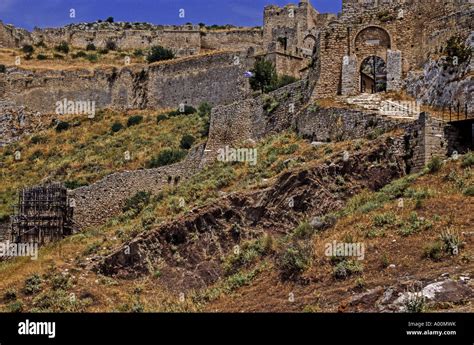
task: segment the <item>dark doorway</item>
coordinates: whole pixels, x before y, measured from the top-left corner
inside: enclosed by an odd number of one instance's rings
[[[386,65],[385,61],[381,58],[377,56],[370,56],[362,61],[360,72],[360,84],[362,93],[373,93],[382,92],[386,91],[387,83],[387,76]]]

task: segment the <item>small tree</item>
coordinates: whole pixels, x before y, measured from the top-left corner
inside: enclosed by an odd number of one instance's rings
[[[69,53],[69,46],[67,42],[64,41],[54,48],[59,52],[61,52],[67,54]]]
[[[253,90],[260,90],[263,92],[267,92],[271,90],[278,81],[278,79],[275,67],[273,63],[264,59],[258,59],[255,63],[254,68],[250,71],[254,74],[250,79],[250,85]]]
[[[115,42],[110,40],[109,40],[106,42],[105,49],[115,51],[117,48],[117,46]]]
[[[92,43],[88,43],[86,47],[86,50],[89,51],[94,51],[96,50],[96,46]]]
[[[175,57],[173,52],[172,51],[161,46],[153,46],[147,56],[147,60],[149,64],[154,62],[172,59]]]
[[[471,47],[466,45],[463,38],[460,36],[452,36],[447,42],[446,50],[445,50],[448,56],[448,62],[453,65],[455,65],[455,60],[459,65],[471,59],[472,51]]]
[[[212,109],[212,107],[209,103],[205,102],[204,102],[200,104],[198,108],[198,115],[202,118],[209,117],[211,113]]]
[[[23,44],[22,51],[26,54],[31,55],[34,51],[34,49],[32,45],[26,44],[24,46]]]
[[[112,17],[108,17],[105,21],[109,23],[113,23],[114,22],[114,18]]]
[[[195,139],[192,135],[186,134],[181,139],[180,144],[180,148],[187,150],[191,148],[195,141]]]

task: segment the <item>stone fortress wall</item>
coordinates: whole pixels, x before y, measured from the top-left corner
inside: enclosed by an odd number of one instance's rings
[[[226,30],[207,30],[196,25],[168,26],[155,25],[143,23],[139,24],[121,23],[99,23],[73,24],[60,28],[35,29],[31,32],[8,25],[4,25],[0,20],[0,48],[19,48],[26,44],[37,44],[41,42],[52,48],[65,41],[74,48],[86,49],[88,44],[93,44],[98,48],[105,48],[108,42],[114,42],[118,49],[124,50],[145,49],[155,45],[160,45],[170,49],[179,57],[199,54],[203,50],[219,50],[224,48],[233,50],[238,49],[245,50],[251,47],[258,47],[262,45],[262,30],[258,28],[238,28]]]
[[[247,97],[250,92],[244,73],[253,62],[244,52],[220,52],[197,57],[192,57],[147,65],[132,65],[121,68],[101,68],[93,70],[65,70],[61,71],[51,70],[34,71],[12,68],[5,74],[0,74],[0,82],[3,86],[0,91],[0,97],[8,99],[19,105],[25,106],[28,110],[54,114],[57,102],[66,99],[74,101],[96,101],[96,109],[104,108],[123,109],[144,109],[177,108],[181,103],[196,106],[203,102],[208,102],[215,105],[229,103]],[[219,92],[216,92],[216,85],[219,85]]]

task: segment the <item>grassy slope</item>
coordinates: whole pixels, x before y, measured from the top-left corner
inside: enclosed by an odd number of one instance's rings
[[[142,231],[146,231],[162,222],[178,216],[191,208],[214,201],[222,193],[262,187],[285,169],[311,162],[328,158],[334,152],[349,148],[352,143],[336,143],[315,149],[292,133],[284,133],[267,139],[258,146],[259,158],[257,166],[241,164],[226,165],[217,163],[202,171],[188,181],[184,181],[177,187],[165,189],[159,197],[153,199],[138,214],[127,212],[110,220],[107,224],[67,238],[58,243],[42,248],[37,261],[21,258],[0,265],[0,292],[15,288],[27,309],[38,310],[85,310],[77,303],[70,303],[50,289],[42,288],[43,294],[54,293],[54,297],[49,296],[59,305],[47,307],[38,307],[38,303],[33,303],[35,296],[24,295],[20,292],[27,277],[35,272],[41,275],[46,274],[52,266],[63,272],[66,268],[71,276],[72,285],[66,289],[68,293],[73,292],[77,295],[94,296],[93,301],[84,309],[91,310],[131,310],[133,304],[130,300],[134,289],[144,284],[146,293],[150,295],[150,301],[140,301],[149,310],[176,310],[175,299],[168,301],[171,297],[161,292],[155,277],[149,277],[142,280],[116,282],[112,279],[99,276],[82,268],[93,256],[108,253],[115,247]],[[12,302],[4,300],[4,310],[12,310]],[[178,202],[180,198],[185,199],[187,205],[180,209]],[[39,179],[41,171],[27,178],[32,180]],[[44,283],[50,285],[52,279],[48,278]],[[136,130],[141,132],[138,127],[126,130]],[[15,183],[12,178],[8,184]],[[291,158],[295,158],[290,162],[286,161]],[[100,153],[105,156],[105,150]]]
[[[362,193],[351,200],[334,227],[321,233],[311,235],[303,241],[311,241],[313,253],[312,263],[298,282],[282,280],[275,266],[276,254],[256,260],[257,264],[264,262],[269,268],[253,281],[247,281],[248,285],[239,290],[237,294],[222,294],[203,308],[210,311],[333,311],[344,309],[345,302],[354,294],[380,286],[387,287],[408,280],[434,280],[445,272],[455,279],[460,275],[474,272],[474,255],[472,235],[474,220],[474,200],[472,196],[474,177],[471,168],[461,168],[459,162],[450,162],[440,171],[433,174],[412,175],[392,183],[380,193]],[[324,253],[325,244],[334,240],[341,242],[363,242],[366,247],[366,257],[362,264],[362,272],[342,281],[334,278],[335,265]],[[456,257],[441,250],[436,252],[440,257],[434,260],[426,256],[427,250],[437,243],[441,244],[440,235],[447,230],[458,235],[465,244]],[[474,306],[471,300],[466,304],[457,305],[443,304],[431,306],[431,310],[448,309],[462,311],[472,311]],[[278,246],[288,246],[290,241],[284,239]],[[399,207],[399,197],[405,198],[403,208]],[[291,292],[295,301],[290,303],[287,298]],[[466,195],[470,185],[471,196]],[[388,268],[392,263],[396,268]]]
[[[289,235],[283,238],[266,238],[256,243],[243,245],[247,260],[244,265],[237,265],[232,273],[204,291],[189,293],[181,301],[177,290],[171,293],[161,288],[159,272],[136,280],[118,280],[98,275],[85,268],[95,255],[103,255],[140,232],[147,231],[162,222],[176,217],[194,207],[214,201],[222,193],[263,187],[278,174],[292,166],[311,164],[357,146],[371,145],[368,141],[336,143],[315,149],[290,132],[268,138],[258,145],[259,160],[255,168],[244,164],[224,165],[218,162],[177,187],[164,190],[162,194],[143,207],[138,214],[128,212],[112,219],[102,227],[92,229],[41,249],[38,261],[18,259],[0,265],[0,291],[16,291],[16,299],[0,299],[2,310],[65,311],[191,311],[207,310],[232,311],[298,311],[337,310],[343,300],[362,287],[366,288],[394,284],[403,276],[434,278],[447,271],[455,275],[473,270],[472,245],[468,240],[458,257],[444,255],[438,262],[423,257],[424,246],[437,240],[441,231],[449,227],[459,232],[469,231],[474,210],[472,198],[462,193],[473,181],[471,170],[460,168],[459,163],[450,163],[436,174],[417,175],[394,183],[382,193],[364,193],[355,197],[341,214],[335,227],[320,234]],[[335,280],[332,274],[334,267],[330,260],[322,255],[324,244],[333,240],[350,240],[367,243],[367,260],[363,262],[363,273],[344,280]],[[284,251],[294,239],[301,243],[312,243],[311,263],[302,275],[302,280],[288,281],[281,278],[276,264]],[[37,293],[25,294],[26,279],[34,273],[39,274],[44,279]],[[405,207],[399,210],[396,196],[405,195]],[[427,221],[417,227],[413,212]],[[225,260],[227,265],[235,265],[235,261],[230,254]],[[177,203],[180,198],[186,199],[186,206],[182,209]],[[455,307],[459,310],[472,310],[472,305]],[[296,302],[288,303],[288,296],[292,292]],[[395,269],[384,268],[388,263],[397,265]]]

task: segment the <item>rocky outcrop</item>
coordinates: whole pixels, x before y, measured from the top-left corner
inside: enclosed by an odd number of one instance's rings
[[[449,278],[443,277],[434,281],[427,282],[408,280],[395,285],[384,288],[380,286],[355,295],[341,305],[340,310],[348,312],[358,312],[363,311],[368,312],[410,312],[409,307],[411,303],[417,302],[427,307],[442,303],[449,303],[453,305],[462,304],[470,300],[474,297],[474,291],[468,275],[462,276],[460,280],[454,280]]]
[[[452,106],[454,112],[459,101],[462,113],[467,105],[468,114],[474,114],[474,73],[473,75],[474,57],[469,60],[454,66],[443,58],[436,60],[430,60],[424,66],[423,70],[410,72],[406,81],[406,89],[408,93],[419,101],[425,104],[437,107],[447,107]],[[474,42],[470,37],[468,42],[474,49]],[[472,38],[474,34],[470,34]]]
[[[38,112],[32,112],[22,106],[18,106],[10,102],[4,101],[0,101],[0,147],[18,140],[21,136],[30,134],[38,131],[46,127],[51,120],[51,116],[45,115]]]

